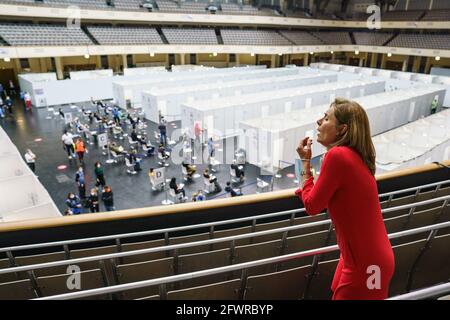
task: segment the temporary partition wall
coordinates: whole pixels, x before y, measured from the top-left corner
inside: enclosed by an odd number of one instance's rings
[[[200,122],[203,128],[207,129],[207,136],[216,139],[239,135],[240,131],[239,125],[241,121],[304,109],[312,108],[314,106],[330,103],[337,97],[342,97],[353,98],[375,93],[384,92],[385,86],[384,81],[372,81],[357,81],[342,83],[332,83],[294,88],[285,89],[276,91],[268,91],[257,93],[230,97],[226,99],[216,99],[195,101],[186,103],[182,105],[182,125],[183,129],[192,131],[196,121]]]
[[[376,161],[378,174],[388,171],[417,166],[435,161],[441,161],[450,159],[450,110],[443,111],[376,136],[373,139],[377,154]]]
[[[396,71],[387,70],[371,68],[364,68],[341,65],[322,63],[314,63],[310,65],[313,68],[324,70],[344,71],[346,72],[363,73],[367,75],[371,75],[388,79],[394,79],[417,82],[424,84],[434,84],[446,89],[446,95],[443,104],[444,107],[450,107],[450,76],[428,75],[416,73]],[[404,88],[404,85],[396,86],[397,83],[393,82],[391,87]],[[387,82],[388,87],[392,84],[387,81]],[[368,71],[372,69],[372,72]],[[417,84],[411,84],[415,86]]]
[[[241,122],[240,127],[245,133],[239,136],[239,146],[246,150],[249,163],[262,167],[266,170],[273,170],[294,163],[297,156],[296,148],[300,140],[306,136],[316,139],[317,120],[323,117],[324,112],[330,107],[328,103],[317,107],[271,116]],[[430,114],[430,104],[435,97],[441,104],[444,97],[444,90],[419,87],[370,95],[353,99],[366,109],[370,122],[372,136],[400,126]],[[320,156],[325,152],[325,148],[316,142],[313,148],[313,157]]]
[[[107,69],[103,70],[98,70],[78,71],[74,71],[70,72],[69,77],[70,75],[70,79],[75,80],[90,79],[94,79],[106,77],[112,77],[113,75],[113,70],[111,69]]]
[[[181,104],[198,100],[229,97],[237,95],[275,90],[317,84],[333,82],[337,81],[337,75],[327,75],[313,74],[311,75],[298,75],[235,81],[187,86],[178,86],[166,88],[154,89],[150,91],[143,91],[142,108],[145,113],[146,118],[154,122],[159,121],[159,111],[168,121],[181,120]]]
[[[26,164],[15,146],[4,131],[0,127],[0,144],[2,147],[0,151],[0,193],[2,196],[0,203],[0,222],[15,221],[25,219],[34,219],[60,216],[61,215],[48,193]]]
[[[160,67],[146,67],[128,68],[124,68],[123,72],[124,76],[144,75],[156,73],[154,72],[166,72],[166,68],[162,66]]]
[[[113,76],[112,70],[94,70],[90,71],[70,72],[71,79],[57,80],[55,73],[23,74],[19,75],[19,81],[21,90],[30,93],[32,104],[37,107],[41,107],[81,102],[88,101],[92,98],[96,100],[107,100],[113,98],[112,89],[112,82],[119,79],[131,81],[135,80],[142,79],[144,76],[140,75],[128,76]],[[167,72],[164,70],[155,70],[152,74],[148,73],[145,77],[154,76],[158,73]]]
[[[244,68],[227,68],[225,69],[215,69],[212,71],[200,71],[173,73],[165,74],[139,81],[118,81],[113,84],[113,93],[116,103],[122,108],[132,107],[137,108],[141,107],[142,103],[142,92],[159,88],[167,88],[173,86],[193,85],[197,84],[214,83],[250,79],[279,76],[283,76],[299,74],[300,70],[305,70],[301,68],[285,68],[256,70]],[[312,70],[311,73],[317,73],[317,70]]]

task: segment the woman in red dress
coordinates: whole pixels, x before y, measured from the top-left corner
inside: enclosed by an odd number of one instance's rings
[[[333,300],[350,299],[384,299],[388,297],[390,281],[394,272],[394,257],[381,212],[376,181],[374,177],[375,171],[375,150],[371,138],[369,122],[366,112],[358,103],[342,99],[336,99],[321,119],[317,121],[318,127],[317,141],[327,148],[318,179],[315,183],[310,170],[311,148],[312,140],[308,137],[304,138],[297,148],[302,164],[301,182],[303,187],[297,190],[296,194],[302,201],[309,215],[315,215],[327,208],[335,227],[337,241],[341,254],[332,284]]]

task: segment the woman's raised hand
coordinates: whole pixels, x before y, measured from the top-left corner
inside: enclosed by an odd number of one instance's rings
[[[301,160],[310,160],[312,156],[312,151],[311,149],[312,141],[313,140],[308,137],[306,137],[300,141],[298,146],[296,150]]]

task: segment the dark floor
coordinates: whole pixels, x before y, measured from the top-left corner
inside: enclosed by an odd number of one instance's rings
[[[23,155],[28,147],[37,155],[36,168],[36,173],[62,213],[66,209],[65,200],[69,192],[79,193],[75,181],[75,173],[79,164],[76,159],[69,160],[61,142],[61,136],[65,126],[64,120],[58,115],[48,112],[46,108],[33,109],[32,113],[25,112],[21,102],[15,101],[13,116],[7,113],[6,118],[0,120],[0,124],[7,133]],[[141,163],[142,171],[135,175],[128,174],[123,160],[118,163],[106,164],[107,156],[102,154],[102,150],[95,143],[91,145],[87,144],[88,152],[85,156],[85,170],[87,195],[94,184],[94,163],[99,160],[103,163],[105,172],[106,182],[112,189],[114,193],[115,206],[117,210],[160,205],[165,198],[165,192],[153,192],[147,174],[150,167],[158,168],[157,157],[144,158]],[[245,169],[246,180],[241,186],[242,194],[251,194],[256,192],[256,178],[260,177],[260,169],[252,165],[246,164]],[[292,174],[295,169],[291,166],[283,170],[281,178],[274,178],[273,190],[296,187]],[[230,180],[230,165],[219,165],[216,175],[220,184],[224,190],[226,182]],[[203,189],[203,178],[199,177],[192,183],[185,183],[186,194],[190,201],[192,194],[200,189]],[[176,177],[178,183],[182,183],[182,177],[181,166],[172,164],[167,168],[166,178]],[[158,125],[148,121],[146,130],[152,144],[156,146],[156,140],[153,133]],[[80,117],[83,113],[66,105],[61,107],[64,112],[72,112],[74,117]],[[221,151],[226,150],[226,141],[222,141],[216,149],[216,158],[221,160]],[[226,193],[223,191],[217,194],[207,196],[207,199],[228,197]],[[175,124],[168,123],[168,137],[174,129],[174,125],[180,126],[179,122]],[[128,150],[128,138],[117,141]],[[199,164],[197,168],[197,173],[202,173],[207,164]],[[125,132],[131,132],[130,126],[124,125]],[[92,109],[89,103],[84,103],[86,110]],[[61,165],[67,165],[65,169],[57,169]],[[91,125],[91,130],[96,130],[97,125]],[[54,107],[54,111],[58,111],[59,107]],[[83,123],[89,123],[86,118]],[[76,133],[75,128],[71,132]],[[262,176],[267,180],[268,176]],[[285,174],[290,173],[289,177]]]

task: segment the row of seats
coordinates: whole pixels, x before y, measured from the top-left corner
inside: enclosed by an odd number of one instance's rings
[[[126,45],[163,44],[163,42],[160,36],[155,28],[147,27],[128,27],[130,26],[122,27],[100,26],[91,26],[87,28],[89,32],[96,39],[100,45],[117,45],[115,44]]]
[[[55,46],[76,45],[93,45],[92,41],[82,29],[75,26],[68,28],[64,25],[58,24],[50,24],[0,23],[0,45],[25,46],[51,45]],[[221,34],[224,45],[336,45],[340,44],[347,45],[353,44],[349,32],[318,32],[294,31],[256,30],[222,29]],[[133,45],[160,44],[164,43],[156,28],[148,26],[88,26],[87,29],[100,45]],[[450,34],[415,34],[401,33],[385,45],[393,47],[439,49],[450,50]],[[172,28],[166,27],[161,30],[170,44],[201,44],[218,45],[218,40],[213,28]],[[393,33],[375,32],[353,32],[354,38],[357,45],[366,45],[381,46],[393,37]]]
[[[310,256],[274,264],[267,264],[248,269],[244,279],[239,271],[215,274],[210,276],[186,280],[166,285],[165,290],[178,293],[177,298],[192,299],[198,296],[191,291],[210,292],[211,286],[215,289],[223,283],[237,279],[245,280],[235,293],[242,292],[231,299],[243,298],[248,299],[328,299],[332,296],[329,288],[338,259],[328,259],[324,256],[315,258]],[[195,254],[161,258],[156,260],[124,264],[120,264],[113,260],[95,264],[78,264],[82,270],[81,276],[83,290],[158,278],[230,265],[230,249],[224,249]],[[448,249],[450,242],[450,233],[438,235],[428,239],[426,236],[410,242],[406,242],[393,246],[396,264],[396,269],[391,283],[390,292],[391,296],[449,280],[450,274],[449,268],[441,268],[450,264],[450,255]],[[57,275],[40,275],[33,273],[21,280],[0,284],[0,298],[5,299],[22,299],[66,293],[70,292],[66,286],[67,276],[64,271]],[[268,258],[281,254],[295,253],[315,248],[318,243],[314,243],[312,247],[304,244],[311,244],[306,237],[312,238],[312,233],[298,239],[289,239],[290,251],[280,252],[281,240],[238,247],[235,253],[235,264]],[[148,287],[126,291],[115,297],[125,299],[138,299],[157,296],[158,294],[167,295],[157,287]],[[213,295],[202,295],[204,299],[230,299],[221,289]],[[295,282],[287,281],[292,273],[300,275]],[[111,298],[106,295],[94,298],[106,299]],[[306,285],[314,281],[314,286]],[[257,290],[263,287],[267,290]]]
[[[421,20],[424,21],[448,21],[450,14],[450,9],[444,9],[442,10],[435,10],[427,11],[425,15]]]
[[[0,35],[10,46],[33,46],[42,45],[47,46],[52,45],[56,46],[75,45],[89,45],[93,43],[81,28],[75,26],[69,27],[65,25],[47,24],[22,24],[0,23]]]
[[[325,43],[324,42],[310,33],[306,31],[280,31],[280,32],[284,37],[288,39],[293,43],[297,45],[322,45]]]
[[[352,41],[348,32],[312,32],[312,34],[316,37],[320,39],[326,44],[332,45],[336,44],[351,45]]]
[[[271,30],[249,30],[227,29],[222,29],[221,32],[222,38],[225,45],[250,45],[248,44],[257,45],[291,45],[291,42],[285,38],[275,31]]]
[[[218,43],[217,37],[214,29],[198,28],[161,28],[164,34],[169,43],[180,44],[202,44],[217,45]]]
[[[62,6],[66,7],[71,6],[77,6],[81,8],[98,9],[108,9],[109,7],[106,2],[105,0],[44,0],[44,3],[49,5]]]
[[[355,41],[357,45],[379,46],[383,46],[389,39],[393,37],[393,33],[385,33],[365,32],[355,32],[353,33]]]
[[[407,1],[403,0],[397,3],[395,10],[382,13],[382,19],[389,21],[415,21],[419,20],[430,21],[446,21],[448,18],[448,10],[450,6],[447,0],[433,0],[432,10],[428,10],[429,6],[429,1],[410,1],[407,11],[405,10]],[[143,0],[114,0],[114,6],[108,5],[106,0],[44,0],[43,2],[32,0],[0,0],[0,3],[14,4],[35,5],[62,6],[66,7],[71,5],[89,9],[109,10],[114,9],[128,11],[136,11],[147,10],[142,7]],[[184,1],[180,2],[169,0],[155,0],[158,10],[162,12],[193,13],[204,13],[210,2],[194,2]],[[275,15],[274,10],[265,8],[259,9],[250,5],[240,5],[233,3],[216,4],[221,9],[220,13],[234,15],[238,14],[247,15],[255,15],[270,16]],[[284,14],[288,17],[293,17],[314,19],[337,20],[335,19],[367,20],[368,15],[364,13],[355,12],[344,17],[337,17],[336,15],[324,13],[317,13],[314,17],[303,11],[295,10],[287,10]],[[425,16],[421,19],[421,17],[425,12]]]
[[[141,256],[135,256],[125,257],[112,264],[112,271],[97,271],[97,275],[103,274],[102,278],[116,279],[108,282],[125,283],[132,278],[141,277],[148,278],[147,274],[154,272],[153,266],[164,265],[163,270],[171,270],[175,274],[193,271],[225,265],[255,260],[292,252],[296,252],[319,247],[336,242],[330,236],[330,225],[325,225],[320,228],[299,229],[300,234],[290,233],[286,236],[260,238],[258,242],[253,236],[250,243],[246,242],[235,243],[232,251],[228,244],[212,245],[209,249],[214,251],[205,251],[207,246],[200,250],[181,252],[166,257],[162,251],[159,255],[154,253]],[[389,233],[399,231],[403,228],[412,228],[442,221],[450,221],[450,206],[444,209],[437,207],[418,211],[407,221],[401,211],[391,214],[386,220],[386,225]],[[313,259],[311,257],[288,263],[284,267],[276,266],[261,267],[249,272],[249,275],[258,275],[311,264]],[[101,248],[77,250],[70,251],[71,258],[76,258],[82,256],[96,255],[115,252],[115,246]],[[163,245],[164,240],[158,240],[143,243],[123,244],[121,251],[127,251]],[[49,261],[49,255],[27,257],[15,257],[19,264],[31,264]],[[178,288],[185,287],[185,288],[225,280],[224,275],[220,277],[213,277],[207,281],[203,279],[197,279],[186,284],[178,284]],[[420,200],[438,196],[450,193],[450,188],[445,188],[436,192],[429,191],[415,195]],[[183,243],[208,239],[208,233],[195,236],[182,237],[171,243]],[[265,230],[287,226],[289,221],[283,221],[260,225],[256,231]],[[411,196],[383,201],[383,206],[398,204],[414,200]],[[296,218],[296,223],[325,220],[327,216],[323,214],[315,217]],[[401,247],[405,241],[416,242],[427,236],[423,234],[403,239],[395,246]],[[88,263],[80,265],[84,271],[93,269],[102,270],[102,265],[97,263]],[[37,277],[49,277],[48,270],[43,269],[35,272]],[[64,259],[65,253],[61,252],[53,254],[51,261]],[[227,236],[235,233],[240,229],[222,230],[222,236]],[[339,255],[333,254],[324,256],[324,260],[333,260]],[[138,296],[127,296],[127,298],[137,298]],[[64,269],[60,269],[58,273],[64,273]],[[5,284],[4,289],[13,284]],[[4,268],[6,262],[3,259],[2,263]],[[124,277],[124,272],[129,275]],[[219,233],[216,237],[221,237]],[[306,229],[309,233],[305,234]]]
[[[417,48],[432,49],[437,49],[450,50],[450,35],[446,34],[399,34],[391,41],[386,46],[395,47]]]

